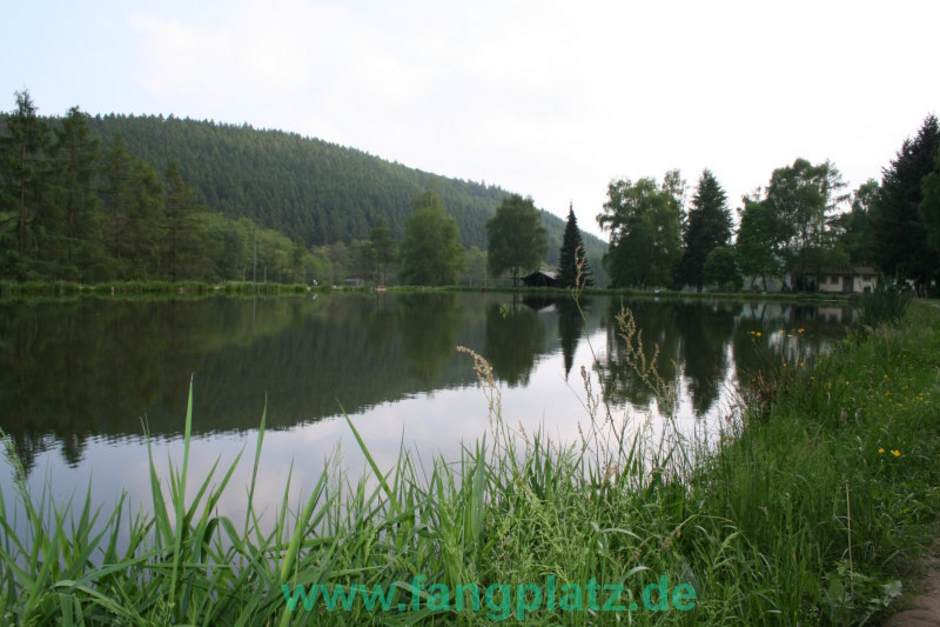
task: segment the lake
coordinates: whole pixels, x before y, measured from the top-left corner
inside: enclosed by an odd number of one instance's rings
[[[767,364],[770,353],[814,355],[840,336],[852,312],[846,307],[764,302],[638,300],[624,303],[619,297],[585,297],[582,313],[571,300],[491,293],[351,294],[335,293],[253,300],[232,298],[172,301],[111,301],[88,298],[66,303],[0,303],[0,424],[35,490],[47,485],[57,498],[82,497],[90,481],[95,502],[108,504],[126,490],[133,507],[146,507],[150,498],[145,430],[150,433],[157,466],[165,469],[168,456],[179,459],[189,377],[194,381],[192,476],[200,480],[218,458],[230,462],[244,447],[245,457],[218,512],[241,517],[258,427],[267,398],[267,424],[255,502],[273,511],[279,504],[289,472],[297,495],[312,487],[328,462],[356,475],[366,463],[342,415],[349,415],[382,469],[391,467],[403,446],[427,462],[437,455],[452,459],[489,428],[487,401],[476,382],[471,357],[454,349],[461,344],[488,358],[500,388],[505,421],[530,434],[540,430],[557,441],[575,442],[586,415],[582,369],[591,376],[594,388],[615,411],[657,417],[658,408],[651,392],[625,362],[614,319],[623,304],[631,308],[647,348],[659,346],[659,373],[678,393],[675,421],[683,431],[708,431],[732,413],[738,385]],[[0,462],[0,485],[9,504],[14,468],[7,460]]]

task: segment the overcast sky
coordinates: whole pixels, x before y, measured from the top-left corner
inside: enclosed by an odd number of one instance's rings
[[[562,216],[572,200],[582,228],[599,232],[595,221],[611,178],[655,176],[676,167],[692,185],[704,167],[714,170],[737,208],[740,196],[766,183],[772,170],[801,156],[814,161],[832,159],[852,186],[876,176],[928,113],[940,111],[939,2],[712,1],[578,2],[308,0],[109,2],[29,1],[4,4],[0,26],[0,91],[4,109],[12,108],[14,91],[29,87],[43,114],[60,114],[75,103],[91,113],[164,113],[294,131],[353,147],[424,170],[495,184],[533,197],[538,205]]]

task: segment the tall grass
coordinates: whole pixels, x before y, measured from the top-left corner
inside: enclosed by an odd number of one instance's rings
[[[263,413],[255,445],[244,522],[217,514],[216,506],[227,489],[241,454],[198,479],[187,476],[192,422],[192,391],[187,405],[180,463],[162,478],[150,458],[151,513],[129,513],[123,499],[108,513],[94,508],[89,491],[77,504],[54,502],[49,491],[30,493],[21,477],[12,500],[16,512],[0,510],[0,621],[13,624],[259,624],[491,624],[489,613],[418,610],[373,615],[357,604],[349,612],[287,611],[281,586],[320,583],[396,586],[407,601],[415,574],[446,585],[541,582],[552,574],[559,582],[622,581],[635,592],[664,573],[695,586],[699,604],[693,612],[636,613],[632,616],[585,612],[532,614],[529,624],[850,624],[867,622],[883,614],[901,590],[898,581],[925,544],[940,507],[940,415],[939,411],[940,314],[917,306],[899,328],[882,327],[795,374],[758,421],[745,409],[739,427],[722,438],[719,447],[702,451],[686,439],[650,440],[632,417],[613,417],[588,384],[582,438],[572,443],[553,442],[540,433],[519,433],[502,414],[500,394],[486,360],[470,351],[492,421],[488,437],[466,447],[459,461],[436,459],[427,467],[404,451],[392,468],[380,468],[351,421],[347,422],[372,472],[354,483],[329,466],[301,503],[291,507],[289,475],[273,524],[264,525],[252,499],[266,427]]]
[[[882,324],[895,324],[903,318],[913,299],[913,292],[896,282],[883,281],[879,281],[872,291],[861,296],[860,301],[861,314],[860,319],[861,324],[870,327],[875,327]]]

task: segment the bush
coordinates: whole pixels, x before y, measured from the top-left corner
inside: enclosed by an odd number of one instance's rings
[[[861,296],[861,316],[860,323],[865,326],[874,327],[884,324],[896,324],[905,314],[913,298],[912,291],[894,282],[880,281],[874,290]]]

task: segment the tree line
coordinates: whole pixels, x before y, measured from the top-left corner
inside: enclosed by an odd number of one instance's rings
[[[509,194],[497,187],[428,174],[354,150],[289,133],[158,116],[89,116],[74,107],[62,118],[41,117],[28,92],[17,93],[15,110],[0,117],[0,277],[18,279],[61,279],[91,281],[118,279],[164,279],[317,281],[337,284],[354,277],[384,283],[400,280],[397,260],[375,255],[374,230],[395,242],[402,241],[417,198],[430,189],[441,201],[456,224],[462,259],[454,279],[463,284],[487,283],[486,221]],[[564,224],[557,216],[537,210],[550,242],[544,261],[557,264]],[[599,263],[607,245],[592,236],[584,236],[585,250]]]
[[[791,289],[811,288],[799,278],[859,265],[873,265],[888,277],[911,284],[924,294],[940,277],[940,133],[936,116],[928,116],[915,136],[906,140],[894,159],[883,171],[882,181],[868,180],[849,194],[838,168],[830,161],[814,164],[804,158],[774,170],[766,186],[743,198],[736,230],[725,192],[714,173],[705,169],[686,208],[687,185],[677,170],[668,172],[661,183],[651,176],[637,180],[619,179],[610,183],[604,208],[596,220],[610,235],[610,249],[604,261],[614,287],[692,287],[700,290],[707,285],[740,290],[746,277],[750,287],[767,287],[769,279],[780,279],[789,272],[797,278]]]

